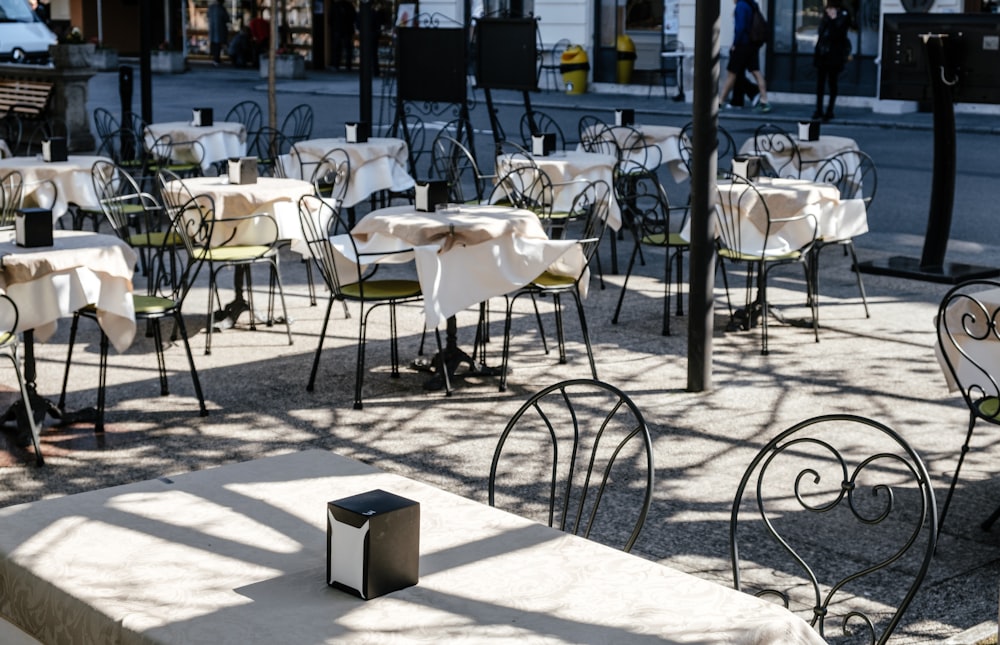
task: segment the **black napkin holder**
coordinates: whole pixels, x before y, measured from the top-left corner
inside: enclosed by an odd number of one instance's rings
[[[378,489],[328,503],[327,584],[367,600],[417,584],[419,572],[419,546],[420,508],[418,502]]]
[[[554,133],[541,133],[532,135],[532,154],[536,156],[547,156],[555,151],[556,138]]]
[[[635,113],[634,109],[615,109],[615,126],[631,126],[635,124]]]
[[[62,137],[53,137],[42,141],[42,157],[45,162],[65,162],[68,158],[67,143],[66,138]]]
[[[447,203],[449,200],[448,182],[439,180],[431,180],[433,181],[416,182],[414,204],[417,211],[424,212],[433,212],[438,204]]]
[[[731,165],[732,173],[740,178],[752,181],[756,180],[760,173],[761,163],[761,157],[752,155],[738,155],[733,157]]]
[[[53,246],[53,219],[51,210],[43,208],[22,208],[15,213],[15,243],[21,247],[42,247]]]
[[[798,121],[798,137],[800,141],[817,141],[820,137],[820,120],[811,120],[809,121]]]
[[[213,108],[202,108],[193,108],[193,117],[192,122],[194,126],[199,127],[213,126]]]
[[[257,159],[254,157],[241,157],[237,158],[230,158],[228,165],[228,175],[230,184],[256,184],[258,177],[258,170]]]
[[[346,139],[347,143],[363,143],[367,142],[370,136],[370,122],[349,122],[345,123]]]

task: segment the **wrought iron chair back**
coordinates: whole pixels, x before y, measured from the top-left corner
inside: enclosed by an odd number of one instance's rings
[[[616,387],[597,380],[575,379],[556,383],[532,395],[514,414],[500,435],[491,464],[488,486],[488,503],[537,519],[563,531],[621,547],[626,552],[631,551],[642,529],[651,504],[654,472],[651,440],[644,417],[630,397]]]
[[[811,625],[826,639],[828,631],[843,630],[845,636],[861,628],[874,644],[888,641],[925,577],[934,553],[937,537],[935,498],[927,471],[920,457],[901,436],[881,423],[860,416],[835,414],[805,420],[776,435],[755,455],[737,487],[730,520],[730,551],[735,588],[759,596],[777,596],[787,607],[809,611]],[[862,582],[893,597],[876,598],[876,607],[850,595]],[[887,616],[883,605],[896,606]],[[906,589],[894,596],[891,589]]]
[[[291,154],[294,141],[285,135],[283,131],[264,126],[259,129],[252,145],[249,149],[249,154],[257,158],[259,176],[266,176],[270,177],[283,176],[284,170],[281,161],[282,156]]]
[[[821,183],[827,183],[835,185],[839,191],[842,199],[863,199],[866,209],[870,208],[878,189],[878,173],[874,162],[869,155],[859,150],[847,150],[838,153],[819,162],[814,180]]]
[[[237,122],[243,124],[245,128],[248,142],[252,142],[255,138],[256,134],[263,125],[263,111],[260,105],[256,102],[252,100],[245,100],[238,103],[231,108],[226,115],[224,120],[228,122]]]
[[[577,129],[578,139],[582,148],[587,151],[592,151],[590,147],[607,125],[605,122],[598,117],[593,115],[585,115],[579,118]]]
[[[727,171],[731,169],[732,158],[737,152],[735,141],[729,132],[720,125],[717,129],[716,145],[717,167],[719,171]],[[693,122],[687,122],[682,128],[678,138],[679,152],[681,158],[687,169],[690,177],[693,151]]]
[[[754,153],[761,156],[768,155],[772,158],[788,158],[777,167],[771,167],[770,163],[764,164],[762,175],[777,177],[794,178],[799,178],[802,165],[801,153],[797,144],[790,134],[779,126],[767,122],[756,129],[754,135]]]
[[[350,158],[346,150],[339,148],[328,150],[324,155],[315,165],[310,175],[317,194],[323,197],[342,202],[347,192],[351,177],[351,169]],[[293,159],[299,156],[294,152],[294,143],[292,155]],[[305,169],[303,169],[302,177],[306,176]]]
[[[936,319],[939,358],[946,366],[951,386],[959,390],[969,411],[969,418],[965,437],[940,515],[939,528],[943,526],[976,424],[980,420],[1000,425],[1000,389],[998,368],[991,363],[990,357],[995,355],[995,348],[1000,341],[998,326],[1000,319],[1000,281],[980,279],[964,282],[950,289],[941,300]],[[982,525],[987,531],[1000,516],[1000,512],[994,512]]]
[[[22,208],[24,182],[22,173],[18,170],[11,170],[0,179],[0,229],[14,229],[16,214]]]
[[[519,162],[511,165],[496,183],[489,201],[493,203],[505,203],[515,207],[533,211],[544,223],[550,222],[553,214],[554,192],[552,181],[544,171],[532,164]]]
[[[280,130],[291,143],[307,140],[312,136],[314,113],[312,107],[307,104],[299,104],[292,109],[286,116],[282,122]]]
[[[494,176],[482,174],[472,151],[451,136],[439,135],[435,140],[432,161],[432,169],[435,177],[448,182],[449,192],[449,199],[457,203],[463,203],[472,201],[481,202],[490,188]]]
[[[94,109],[93,114],[95,128],[97,135],[99,141],[104,139],[113,132],[117,130],[121,127],[117,118],[108,110],[104,108],[99,107]]]
[[[527,150],[532,148],[532,136],[536,134],[552,133],[556,135],[556,142],[555,146],[557,150],[565,150],[567,146],[567,142],[563,131],[553,117],[546,113],[533,109],[529,112],[525,112],[520,119],[519,128],[521,138],[521,142]],[[534,129],[532,129],[532,119],[534,122]]]

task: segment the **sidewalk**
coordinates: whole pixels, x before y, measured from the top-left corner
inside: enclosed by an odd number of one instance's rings
[[[44,434],[45,468],[35,469],[15,461],[0,469],[0,506],[309,448],[329,449],[483,502],[495,439],[512,413],[530,394],[555,381],[587,374],[586,362],[573,315],[567,316],[568,364],[542,352],[533,318],[527,307],[517,315],[508,391],[500,394],[491,378],[461,378],[452,397],[423,390],[424,374],[406,369],[399,380],[390,378],[385,317],[374,316],[369,331],[364,411],[351,409],[357,323],[335,306],[315,393],[305,392],[305,383],[322,324],[325,306],[309,307],[303,264],[289,253],[281,262],[295,344],[288,346],[284,326],[236,329],[213,335],[213,354],[203,355],[206,290],[201,283],[185,304],[195,357],[210,410],[209,417],[199,418],[183,353],[178,346],[167,351],[171,396],[159,398],[151,340],[141,336],[126,354],[110,356],[106,437],[96,438],[89,427],[51,428]],[[940,501],[955,465],[969,415],[958,395],[948,392],[935,357],[933,317],[947,286],[865,274],[872,318],[865,318],[848,260],[835,250],[823,254],[820,343],[813,342],[811,331],[775,322],[770,329],[771,356],[759,355],[760,331],[725,333],[725,296],[717,280],[713,344],[713,391],[687,392],[687,315],[675,318],[675,336],[661,337],[663,255],[651,252],[630,280],[620,325],[609,323],[625,276],[605,275],[606,290],[593,281],[586,307],[600,377],[630,393],[646,416],[654,437],[657,472],[653,510],[636,547],[637,554],[730,586],[727,544],[729,511],[739,474],[763,442],[794,423],[820,414],[840,412],[869,416],[899,431],[925,459]],[[996,476],[996,433],[980,425],[973,440],[930,573],[892,641],[974,643],[996,627],[999,568],[996,533],[984,533],[977,526],[1000,498]],[[253,70],[195,69],[179,78],[156,77],[161,114],[180,113],[207,95],[227,104],[262,96],[263,83]],[[93,326],[81,324],[68,403],[75,408],[94,405],[98,336]],[[357,76],[310,72],[307,80],[279,82],[279,92],[297,102],[329,94],[357,96]],[[53,340],[37,348],[40,391],[57,399],[69,325],[66,320]],[[881,232],[858,239],[865,259],[918,254],[922,238]],[[769,300],[795,318],[805,311],[801,269],[774,274]],[[621,95],[590,93],[578,97],[548,91],[530,96],[533,104],[596,111],[621,107]],[[931,129],[930,114],[887,116],[845,107],[842,118],[875,127]],[[400,308],[400,350],[405,364],[415,357],[423,326],[420,308]],[[692,107],[642,95],[628,98],[637,111],[688,115]],[[1000,257],[1000,250],[967,243],[949,247],[949,260],[974,262]],[[91,100],[116,105],[117,75],[101,74],[91,84]],[[489,362],[498,361],[502,322],[500,302],[494,302]],[[458,316],[460,344],[471,345],[476,317],[472,310]],[[797,120],[798,115],[778,101],[768,120]],[[319,126],[331,132],[343,126],[340,115],[321,113]],[[550,302],[540,302],[548,326],[551,320]],[[503,93],[498,101],[519,102],[516,93]],[[961,115],[962,127],[979,127]],[[631,248],[628,240],[619,243],[620,253]],[[727,113],[722,120],[745,118]]]

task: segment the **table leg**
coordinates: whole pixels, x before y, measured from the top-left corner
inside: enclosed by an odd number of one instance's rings
[[[250,312],[252,329],[257,323],[267,322],[258,315],[243,293],[251,288],[249,266],[236,266],[234,276],[234,287],[235,295],[234,300],[225,305],[222,309],[214,313],[215,327],[220,331],[232,328],[243,313]],[[284,321],[275,320],[280,323]]]
[[[446,387],[446,382],[452,383],[459,365],[466,364],[470,367],[465,374],[472,374],[484,376],[495,376],[500,374],[500,368],[490,367],[485,364],[485,357],[484,352],[480,357],[478,365],[473,357],[459,347],[457,341],[457,321],[455,315],[447,318],[446,327],[446,342],[441,351],[432,359],[431,363],[436,373],[424,383],[424,389],[430,391],[436,391]],[[483,326],[484,305],[482,304],[476,338],[477,348],[481,348],[485,341]]]

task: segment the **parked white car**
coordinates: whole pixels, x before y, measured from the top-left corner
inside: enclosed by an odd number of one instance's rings
[[[31,8],[27,0],[0,0],[0,61],[10,61],[20,63],[47,63],[49,59],[48,46],[57,42],[57,37],[44,23],[39,20]]]

